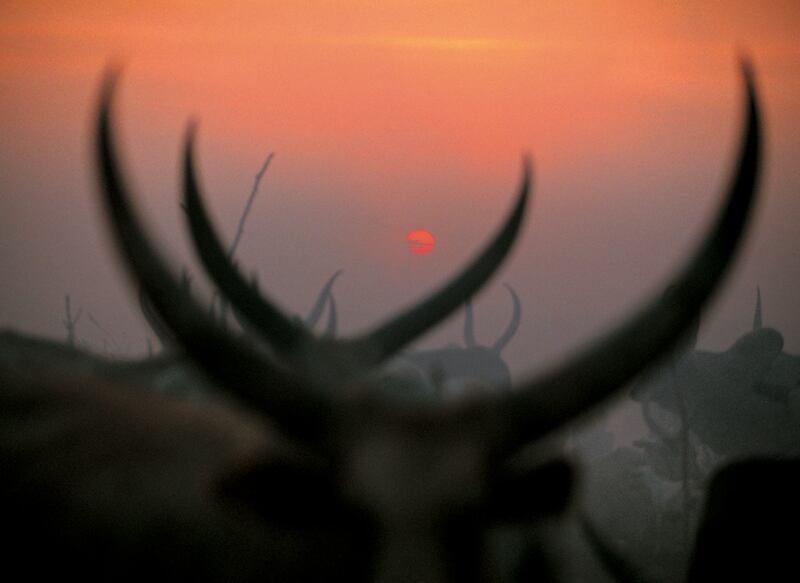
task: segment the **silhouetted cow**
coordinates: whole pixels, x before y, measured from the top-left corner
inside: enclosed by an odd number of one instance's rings
[[[633,389],[633,396],[644,404],[646,414],[653,404],[673,414],[678,415],[678,395],[684,395],[689,430],[718,454],[727,458],[756,454],[779,455],[800,455],[800,357],[783,352],[783,338],[775,329],[760,327],[760,301],[754,319],[754,329],[741,337],[726,352],[718,353],[693,349],[677,356],[669,363],[644,379]]]
[[[427,372],[437,390],[441,392],[445,398],[459,398],[472,391],[491,390],[510,390],[511,380],[509,369],[500,354],[514,336],[520,324],[521,316],[521,309],[518,296],[510,286],[505,284],[511,296],[513,304],[513,311],[511,319],[505,330],[491,346],[482,345],[476,340],[474,332],[474,320],[471,302],[467,301],[465,309],[464,346],[450,346],[442,349],[414,351],[401,354],[400,359],[406,359],[422,370]]]
[[[444,348],[409,351],[403,351],[383,365],[374,378],[384,391],[406,399],[427,399],[460,398],[472,392],[484,390],[510,390],[511,379],[508,367],[500,354],[516,333],[521,321],[521,308],[518,296],[511,286],[504,284],[511,296],[513,305],[512,317],[504,331],[491,346],[478,344],[474,332],[474,319],[471,301],[465,303],[464,346],[453,343]],[[330,304],[329,319],[337,320],[333,295],[329,293]]]
[[[0,370],[0,503],[6,531],[16,537],[6,547],[5,570],[24,567],[26,577],[73,577],[94,580],[166,579],[244,581],[375,580],[383,583],[547,579],[551,573],[537,545],[489,544],[514,524],[522,536],[538,518],[562,510],[569,497],[571,474],[565,461],[540,464],[519,456],[520,450],[568,423],[613,393],[676,344],[699,313],[731,261],[747,219],[756,188],[760,151],[758,107],[749,68],[744,67],[747,113],[740,154],[725,203],[706,240],[675,279],[669,293],[657,296],[618,328],[542,376],[521,382],[513,391],[491,391],[447,403],[397,399],[376,390],[368,373],[472,297],[502,263],[521,225],[528,198],[530,166],[526,160],[517,199],[503,227],[464,270],[434,294],[362,336],[343,339],[317,338],[273,306],[231,263],[205,215],[193,165],[194,126],[187,134],[184,152],[184,201],[197,250],[216,285],[270,348],[270,352],[219,325],[200,304],[187,295],[139,223],[117,158],[111,112],[117,74],[108,74],[101,93],[96,148],[101,196],[122,258],[164,322],[196,364],[234,398],[237,403],[182,401],[123,389],[88,374],[49,375],[46,370]]]

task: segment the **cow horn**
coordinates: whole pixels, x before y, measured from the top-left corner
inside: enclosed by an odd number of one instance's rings
[[[500,354],[505,347],[515,335],[519,327],[521,320],[521,305],[518,296],[515,291],[508,283],[503,284],[508,290],[511,296],[513,305],[513,311],[511,320],[508,326],[501,336],[496,341],[492,348],[495,353]]]
[[[747,62],[741,62],[746,95],[746,117],[737,165],[723,206],[707,237],[674,280],[667,293],[661,294],[620,326],[560,366],[536,379],[520,384],[519,389],[509,393],[499,394],[485,402],[474,403],[481,418],[492,425],[480,429],[494,432],[490,437],[494,446],[504,450],[512,450],[562,425],[613,393],[645,368],[670,351],[700,314],[700,310],[718,286],[741,241],[756,194],[756,186],[760,163],[760,114],[751,68]],[[460,419],[475,421],[476,408],[466,406]]]
[[[332,277],[327,282],[320,292],[314,305],[305,319],[305,325],[307,329],[312,330],[319,320],[327,302],[329,305],[329,297],[331,296],[332,288],[336,280],[341,274],[344,271],[340,269],[334,273]],[[331,318],[329,314],[328,324],[330,325]],[[327,335],[328,330],[326,330]]]
[[[519,187],[515,204],[503,225],[488,245],[484,247],[480,254],[455,277],[426,299],[389,320],[364,336],[353,341],[360,348],[371,353],[372,359],[369,364],[376,365],[441,321],[471,297],[490,278],[506,257],[518,234],[526,207],[531,179],[531,161],[526,157],[523,161],[522,179]]]
[[[331,292],[328,296],[328,319],[323,336],[327,338],[335,338],[337,334],[338,322],[337,311],[335,299]]]
[[[199,192],[193,160],[193,153],[195,134],[195,126],[190,124],[184,145],[183,173],[184,179],[184,206],[197,253],[207,271],[224,296],[232,303],[236,311],[245,317],[264,338],[280,353],[286,353],[295,350],[300,344],[309,342],[312,338],[305,328],[283,313],[269,300],[245,279],[228,256],[208,218],[203,201]]]
[[[518,233],[527,203],[532,165],[526,157],[523,161],[523,175],[515,205],[502,227],[478,256],[458,275],[431,296],[363,336],[355,339],[340,341],[339,345],[348,345],[349,353],[359,355],[363,368],[376,366],[451,313],[484,284],[504,260]],[[205,212],[194,170],[192,132],[185,147],[185,206],[196,248],[209,275],[228,298],[235,299],[237,309],[261,330],[262,334],[276,349],[286,352],[302,344],[309,345],[314,339],[301,330],[251,287],[228,259]]]
[[[309,387],[275,366],[253,347],[229,333],[208,317],[204,308],[182,289],[161,255],[151,243],[131,205],[131,198],[120,168],[112,134],[111,112],[114,92],[119,75],[118,69],[109,69],[102,84],[96,130],[96,146],[100,193],[116,244],[131,274],[147,295],[158,315],[191,357],[226,388],[235,392],[237,397],[263,411],[290,433],[298,437],[308,439],[317,437],[325,428],[331,412],[330,397]]]

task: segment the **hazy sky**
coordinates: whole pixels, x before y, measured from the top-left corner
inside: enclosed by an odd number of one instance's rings
[[[287,311],[305,312],[329,275],[344,268],[335,290],[344,332],[364,329],[425,294],[470,258],[504,218],[519,178],[521,153],[530,151],[535,163],[534,203],[512,257],[476,302],[477,335],[490,344],[503,329],[512,307],[501,282],[512,283],[523,302],[523,325],[505,353],[516,376],[537,369],[601,332],[662,287],[707,226],[729,175],[742,121],[742,90],[736,51],[747,51],[755,66],[767,124],[762,199],[741,259],[703,324],[699,345],[722,350],[750,327],[756,287],[761,285],[765,322],[783,332],[788,350],[800,353],[800,12],[799,2],[502,2],[415,1],[85,2],[4,1],[0,10],[0,326],[61,338],[64,294],[84,313],[76,331],[85,343],[117,352],[142,353],[148,332],[111,249],[97,203],[90,132],[102,70],[111,61],[125,63],[117,110],[128,173],[160,241],[199,278],[178,207],[178,155],[184,126],[190,115],[201,119],[198,157],[216,224],[230,241],[254,176],[268,153],[275,152],[237,255]],[[424,257],[409,254],[404,235],[413,229],[428,229],[437,237],[437,250]],[[427,347],[461,341],[461,312],[421,342]]]

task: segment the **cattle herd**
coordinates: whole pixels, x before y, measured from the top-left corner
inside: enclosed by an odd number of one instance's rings
[[[206,214],[193,160],[194,126],[187,130],[183,153],[183,203],[194,248],[236,324],[199,304],[186,280],[176,276],[144,230],[118,159],[113,108],[119,71],[105,73],[94,131],[98,191],[117,249],[142,297],[142,309],[165,349],[138,361],[109,358],[63,343],[0,329],[0,505],[7,539],[4,556],[8,569],[23,569],[27,578],[76,576],[86,580],[297,581],[623,581],[794,580],[792,532],[800,519],[800,356],[784,352],[781,333],[763,325],[760,293],[752,327],[721,354],[697,349],[693,343],[700,312],[734,259],[758,193],[762,125],[753,73],[744,63],[745,115],[740,148],[725,200],[707,236],[663,294],[586,349],[538,377],[514,382],[501,355],[520,325],[523,309],[514,288],[506,284],[514,311],[502,335],[485,346],[477,340],[470,300],[503,262],[522,224],[533,181],[527,159],[512,211],[480,254],[440,290],[361,336],[338,338],[333,274],[305,318],[287,316],[231,261]],[[640,412],[648,433],[631,443],[617,443],[601,405],[614,395]],[[435,350],[407,350],[408,344],[464,305],[463,341]],[[327,324],[322,335],[312,331],[327,309]]]

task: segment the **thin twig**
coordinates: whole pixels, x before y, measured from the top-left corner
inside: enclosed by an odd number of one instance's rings
[[[232,258],[243,234],[245,223],[260,185],[261,180],[274,156],[273,151],[268,155],[261,168],[255,177],[252,189],[244,210],[240,218],[235,236],[228,252],[229,258]]]
[[[102,326],[99,323],[93,316],[91,313],[88,313],[88,318],[92,324],[100,330],[105,336],[103,340],[104,352],[108,352],[108,341],[109,339],[114,349],[118,352],[120,351],[120,347],[118,343],[114,340],[110,333]]]
[[[75,330],[76,325],[82,315],[82,311],[80,308],[74,318],[71,313],[70,295],[65,293],[65,318],[63,322],[67,331],[67,344],[74,347],[76,343]]]
[[[252,189],[241,216],[238,224],[236,233],[228,251],[228,257],[232,261],[236,250],[244,232],[244,226],[253,204],[255,198],[258,192],[262,178],[274,156],[274,152],[270,152],[255,177]],[[227,320],[227,314],[228,302],[215,290],[211,303],[211,314],[213,318],[217,311],[215,307],[219,301],[219,321],[224,324]]]

